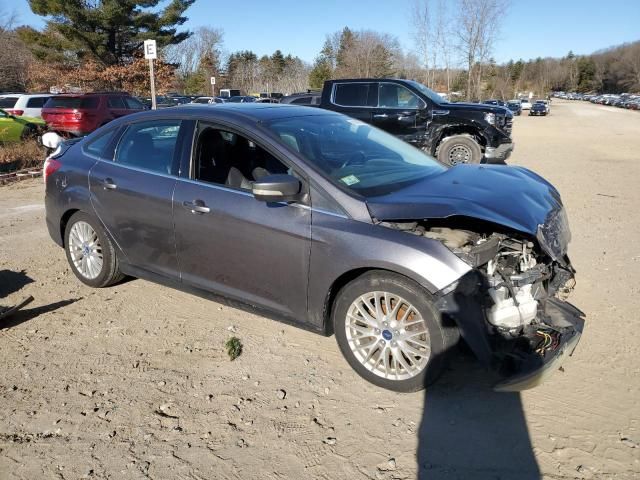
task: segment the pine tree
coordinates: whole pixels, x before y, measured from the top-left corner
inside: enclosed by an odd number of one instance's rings
[[[167,45],[179,43],[189,37],[190,31],[178,32],[177,28],[188,19],[182,14],[196,0],[173,0],[160,11],[151,10],[159,4],[161,0],[102,0],[94,2],[75,0],[29,0],[29,5],[34,13],[48,18],[46,27],[42,32],[29,27],[23,27],[19,32],[20,37],[29,47],[37,58],[44,60],[58,61],[61,55],[79,62],[90,59],[106,66],[128,64],[140,53],[144,40],[155,39],[159,48]]]

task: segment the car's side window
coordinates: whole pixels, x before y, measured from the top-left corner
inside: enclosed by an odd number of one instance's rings
[[[271,154],[251,140],[241,135],[202,122],[198,125],[193,152],[193,159],[192,178],[209,183],[224,185],[228,187],[246,190],[251,190],[253,182],[267,175],[289,173],[288,168]]]
[[[131,97],[125,97],[124,100],[126,104],[128,109],[143,110],[144,108],[143,104],[137,100]]]
[[[400,85],[392,83],[386,83],[382,82],[379,87],[378,96],[378,106],[385,108],[405,108],[414,109],[420,107],[420,99],[414,94],[406,88]]]
[[[291,103],[294,104],[311,104],[312,97],[310,96],[304,96],[293,100]]]
[[[108,98],[108,106],[109,108],[122,109],[126,108],[122,97],[114,96],[112,96]]]
[[[177,168],[174,162],[176,146],[181,125],[181,120],[169,119],[171,120],[159,120],[130,124],[118,143],[114,162],[163,174],[176,174]]]
[[[118,129],[111,129],[111,130],[89,141],[84,147],[84,151],[96,157],[106,160],[113,160],[115,141],[114,137]]]
[[[50,97],[32,97],[34,98],[29,98],[26,105],[26,108],[42,108],[46,102],[49,98]]]
[[[369,107],[375,107],[377,103],[377,93],[375,90],[376,83],[339,83],[335,85],[334,90],[333,103],[340,106]]]

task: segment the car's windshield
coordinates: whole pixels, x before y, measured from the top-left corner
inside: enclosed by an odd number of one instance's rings
[[[409,84],[431,100],[432,101],[437,104],[440,104],[446,101],[441,96],[432,90],[422,84],[421,83],[409,80],[404,80]]]
[[[300,153],[306,160],[315,165],[337,184],[366,197],[388,194],[420,180],[444,171],[446,167],[421,151],[385,132],[360,121],[343,116],[331,115],[314,116],[277,119],[268,123],[266,127],[271,130],[287,145]]]

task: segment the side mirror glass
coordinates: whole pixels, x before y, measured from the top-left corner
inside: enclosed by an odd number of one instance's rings
[[[275,174],[263,177],[259,180],[253,183],[252,188],[252,193],[257,200],[268,202],[284,202],[295,201],[300,198],[301,188],[301,183],[298,179],[291,175],[285,174]]]
[[[58,147],[63,140],[61,136],[54,132],[48,132],[43,134],[41,138],[41,142],[43,146],[48,148],[54,150]]]

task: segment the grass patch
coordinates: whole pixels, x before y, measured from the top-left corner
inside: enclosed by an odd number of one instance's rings
[[[32,168],[38,168],[42,167],[46,154],[46,150],[39,144],[35,138],[31,138],[19,142],[13,143],[0,144],[0,172],[5,173],[17,170]]]
[[[238,338],[234,336],[229,339],[225,344],[226,349],[229,356],[232,361],[241,355],[243,347],[241,342]]]

